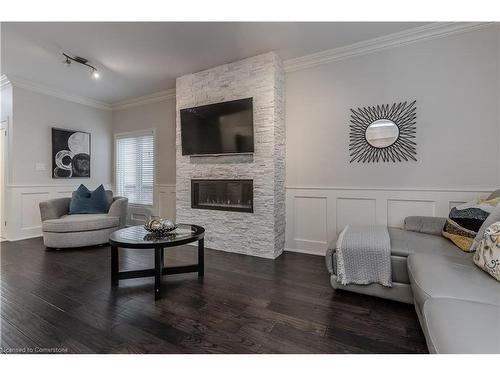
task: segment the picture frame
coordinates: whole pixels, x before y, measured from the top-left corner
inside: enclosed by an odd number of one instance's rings
[[[64,129],[52,127],[52,179],[71,178],[90,178],[91,174],[91,134],[88,132],[69,129]]]

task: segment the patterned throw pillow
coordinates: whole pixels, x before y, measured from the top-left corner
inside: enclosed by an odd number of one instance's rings
[[[449,239],[462,250],[466,252],[474,251],[473,241],[484,222],[500,201],[500,197],[488,200],[482,199],[478,199],[453,208],[451,210],[442,232],[443,236]]]
[[[489,226],[496,222],[500,221],[500,204],[498,204],[491,213],[488,217],[483,223],[476,236],[473,241],[473,243],[470,249],[471,252],[474,252],[476,250],[480,243],[483,239],[485,231]]]
[[[489,226],[485,231],[483,239],[480,243],[473,257],[474,263],[480,268],[489,274],[498,281],[500,281],[500,222],[496,222]]]

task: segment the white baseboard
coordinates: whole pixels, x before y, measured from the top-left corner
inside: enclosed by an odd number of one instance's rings
[[[284,252],[290,252],[307,254],[312,255],[321,256],[325,256],[326,252],[319,250],[301,249],[297,249],[284,247]]]
[[[41,233],[40,235],[26,236],[27,237],[14,238],[6,240],[2,239],[2,241],[5,241],[12,242],[26,240],[36,238],[40,238],[42,237]]]

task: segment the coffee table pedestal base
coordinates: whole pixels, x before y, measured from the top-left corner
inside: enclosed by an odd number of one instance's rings
[[[198,264],[168,267],[164,267],[164,252],[165,248],[161,247],[154,247],[155,268],[151,269],[147,269],[126,271],[119,271],[119,261],[118,246],[111,246],[111,286],[118,286],[120,280],[149,277],[154,277],[155,281],[154,290],[155,300],[159,299],[161,295],[161,277],[164,275],[172,275],[176,274],[198,272],[199,277],[204,277],[204,238],[198,240]]]

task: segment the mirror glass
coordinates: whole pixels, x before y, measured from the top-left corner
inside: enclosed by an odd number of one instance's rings
[[[380,119],[373,122],[367,127],[366,132],[366,139],[368,143],[374,147],[378,148],[382,148],[387,147],[393,144],[398,139],[399,133],[399,129],[397,125],[392,121],[387,119]]]

